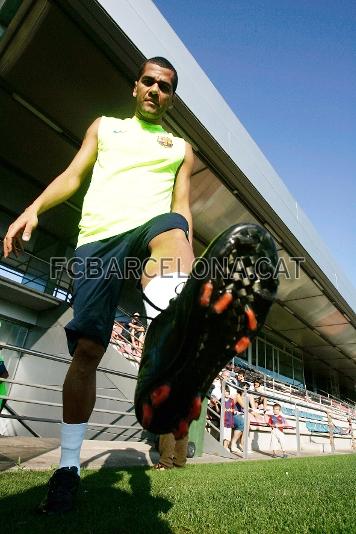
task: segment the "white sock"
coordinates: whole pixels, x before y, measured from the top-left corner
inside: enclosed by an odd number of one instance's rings
[[[185,273],[174,272],[160,276],[155,276],[147,285],[144,290],[145,296],[156,306],[162,310],[167,308],[171,299],[177,296],[182,290],[186,282],[189,275]],[[147,316],[153,319],[161,312],[152,307],[149,302],[144,301]],[[148,325],[150,322],[148,319]]]
[[[80,474],[80,452],[82,444],[87,427],[87,423],[69,424],[63,422],[61,426],[61,458],[59,468],[76,466],[78,470],[78,474]]]

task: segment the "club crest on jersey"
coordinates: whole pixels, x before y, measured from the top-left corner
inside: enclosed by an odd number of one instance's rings
[[[166,136],[157,136],[157,142],[164,147],[169,148],[170,148],[173,146],[173,142],[171,138]]]

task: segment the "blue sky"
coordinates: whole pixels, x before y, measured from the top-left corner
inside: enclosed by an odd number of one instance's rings
[[[154,0],[155,4],[206,73],[262,150],[306,213],[337,261],[355,286],[356,274],[356,37],[356,1],[345,0]]]

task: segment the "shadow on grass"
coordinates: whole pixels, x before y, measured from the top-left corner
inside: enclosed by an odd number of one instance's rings
[[[83,469],[82,474],[81,490],[78,497],[76,509],[69,513],[63,515],[45,516],[36,514],[36,508],[46,493],[45,485],[48,478],[48,473],[38,473],[39,485],[24,491],[28,482],[25,471],[15,471],[18,488],[17,493],[10,496],[4,497],[0,500],[0,515],[2,525],[6,525],[7,531],[13,533],[62,533],[95,534],[130,534],[143,533],[172,534],[172,530],[163,516],[169,511],[173,503],[164,497],[154,497],[151,493],[151,480],[148,474],[149,468],[144,454],[132,449],[125,449],[125,453],[134,454],[136,458],[143,465],[136,467],[106,467],[112,463],[111,453],[118,451],[106,451],[109,455],[100,470],[87,473]]]

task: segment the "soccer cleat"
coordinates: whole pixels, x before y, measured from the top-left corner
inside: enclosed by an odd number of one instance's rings
[[[243,353],[260,330],[276,295],[278,283],[275,273],[278,257],[272,237],[262,228],[253,224],[241,224],[230,228],[214,240],[201,258],[196,260],[192,273],[180,294],[170,301],[169,306],[152,321],[146,336],[139,372],[135,395],[135,407],[137,419],[145,429],[157,434],[174,433],[177,440],[188,432],[191,421],[199,418],[201,402],[214,379],[227,362],[237,355]]]
[[[77,467],[74,466],[70,467],[64,467],[56,470],[48,482],[48,492],[46,497],[38,508],[38,513],[51,515],[49,514],[65,513],[71,511],[73,507],[80,482],[80,479]]]

